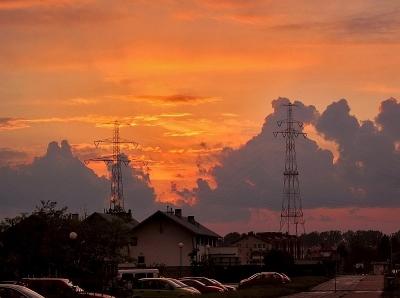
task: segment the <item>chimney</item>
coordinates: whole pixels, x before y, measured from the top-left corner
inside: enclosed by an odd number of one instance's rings
[[[180,217],[182,217],[182,209],[175,209],[175,216]]]
[[[193,224],[195,224],[195,220],[194,216],[188,216],[188,222],[189,222]]]

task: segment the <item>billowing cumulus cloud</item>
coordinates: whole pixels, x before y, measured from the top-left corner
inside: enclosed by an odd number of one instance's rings
[[[331,151],[320,148],[314,140],[298,136],[296,143],[296,150],[300,176],[301,190],[304,208],[371,207],[381,207],[400,206],[400,167],[399,152],[395,150],[395,141],[400,139],[400,134],[396,129],[396,119],[400,118],[400,103],[393,99],[383,102],[375,122],[371,121],[362,122],[352,115],[347,101],[343,99],[331,104],[320,114],[314,106],[307,106],[300,102],[295,102],[294,117],[306,125],[313,125],[318,133],[327,140],[334,141],[338,146],[340,155],[336,163]],[[273,132],[282,129],[276,123],[285,118],[288,99],[280,98],[272,102],[273,113],[266,117],[261,132],[238,149],[225,148],[218,158],[219,163],[211,169],[210,175],[217,185],[213,188],[207,179],[197,179],[197,187],[190,189],[179,189],[175,184],[172,190],[186,201],[198,200],[194,209],[210,220],[233,219],[247,219],[254,208],[265,208],[279,211],[281,207],[285,144],[284,138],[275,138]]]
[[[18,212],[30,212],[42,200],[48,200],[57,201],[60,206],[66,206],[73,212],[78,212],[82,213],[85,209],[89,212],[100,211],[108,207],[106,203],[109,195],[109,181],[103,177],[99,177],[80,160],[73,155],[70,146],[67,141],[62,141],[60,145],[56,142],[49,143],[45,156],[38,157],[30,164],[13,167],[4,166],[0,167],[0,196],[2,216],[13,215]],[[139,169],[124,168],[125,202],[126,207],[133,210],[134,217],[141,219],[152,210],[155,198],[154,191],[150,184],[149,177]]]

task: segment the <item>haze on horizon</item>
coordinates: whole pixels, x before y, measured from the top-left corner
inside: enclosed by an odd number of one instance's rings
[[[117,5],[111,0],[5,0],[0,2],[0,184],[0,218],[31,210],[42,199],[55,199],[77,211],[103,210],[108,193],[105,165],[97,164],[83,165],[82,160],[109,152],[109,148],[96,149],[92,141],[109,137],[111,132],[109,123],[116,119],[123,123],[122,135],[139,143],[139,149],[123,148],[126,155],[147,162],[148,168],[138,163],[135,169],[125,169],[126,202],[141,219],[157,208],[166,208],[160,202],[175,204],[219,232],[276,230],[279,226],[284,149],[282,140],[274,139],[275,121],[283,115],[279,104],[289,100],[299,102],[294,115],[306,123],[307,140],[298,140],[298,157],[301,187],[307,231],[334,229],[376,229],[391,232],[399,230],[400,192],[400,163],[399,156],[400,122],[400,77],[398,73],[400,62],[400,3],[396,1],[284,1],[198,0],[122,1]]]

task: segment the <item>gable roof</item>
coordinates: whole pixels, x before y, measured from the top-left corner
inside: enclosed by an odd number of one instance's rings
[[[95,212],[85,219],[86,222],[97,219],[103,220],[110,223],[114,222],[118,222],[122,223],[128,228],[132,229],[140,223],[136,220],[137,219],[132,218],[128,221],[125,220],[118,216],[117,215],[104,213]]]
[[[236,244],[242,241],[250,238],[254,238],[258,240],[263,242],[268,243],[268,241],[267,241],[261,237],[257,236],[259,235],[253,234],[243,234],[240,238],[233,242],[232,244]]]
[[[172,213],[167,212],[163,212],[159,210],[153,214],[134,227],[134,231],[135,230],[151,221],[156,218],[162,218],[173,222],[179,225],[193,234],[203,236],[207,236],[216,238],[220,238],[222,237],[201,224],[194,220],[193,221],[189,221],[188,217],[182,216],[178,216]]]

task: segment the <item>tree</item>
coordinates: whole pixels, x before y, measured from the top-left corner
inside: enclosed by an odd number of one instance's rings
[[[74,224],[70,216],[66,213],[67,209],[63,208],[58,209],[56,202],[46,201],[41,201],[41,205],[37,207],[30,216],[19,216],[13,219],[6,220],[6,227],[1,236],[2,247],[1,254],[2,267],[3,269],[1,273],[8,278],[17,278],[22,276],[33,275],[39,276],[44,275],[59,274],[66,271],[69,261],[68,257],[70,249],[69,241],[69,234],[73,228]]]
[[[292,267],[294,263],[294,260],[292,255],[285,251],[272,249],[274,250],[272,250],[268,251],[264,257],[264,263],[266,267],[269,271],[286,272],[288,272]]]
[[[241,236],[238,232],[233,232],[226,234],[223,239],[223,245],[226,246],[230,246],[235,242],[239,240]]]

